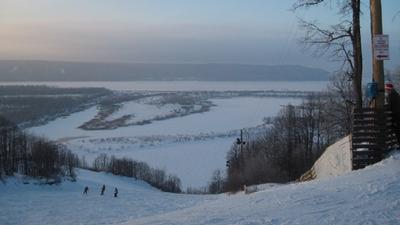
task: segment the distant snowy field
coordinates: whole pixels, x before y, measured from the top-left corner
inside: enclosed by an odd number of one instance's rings
[[[244,97],[235,97],[233,98],[209,99],[214,105],[208,112],[200,113],[158,121],[140,126],[131,126],[110,130],[83,130],[78,127],[95,116],[99,110],[95,107],[52,121],[45,125],[29,129],[30,132],[63,142],[74,152],[86,158],[90,162],[100,153],[112,154],[121,157],[125,156],[138,160],[147,162],[150,166],[167,170],[167,172],[175,174],[181,179],[183,188],[205,186],[216,169],[225,169],[226,154],[240,133],[240,129],[249,129],[249,136],[263,125],[263,118],[275,116],[284,104],[300,104],[301,98]],[[43,84],[61,87],[105,87],[112,90],[127,91],[224,91],[231,90],[236,91],[275,90],[318,91],[325,89],[326,82],[185,82],[180,82],[46,82],[29,84]],[[147,104],[142,101],[124,103],[123,107],[110,117],[111,119],[130,114],[135,115],[133,121],[166,115],[179,108],[175,105],[166,105],[162,108]]]
[[[0,183],[0,225],[23,225],[27,224],[38,225],[73,225],[77,224],[94,225],[119,224],[130,225],[281,225],[301,224],[314,225],[356,225],[375,224],[396,225],[400,223],[400,152],[392,154],[388,159],[362,170],[350,172],[342,176],[334,177],[308,182],[274,186],[270,185],[265,185],[257,192],[247,195],[242,192],[236,194],[204,195],[191,195],[163,193],[140,181],[101,173],[79,170],[77,183],[65,182],[58,186],[36,185],[29,181],[13,178],[7,179],[5,184]],[[119,198],[112,197],[114,186],[119,188]],[[100,186],[106,184],[106,191],[104,196],[100,196]],[[85,186],[89,186],[89,193],[85,196],[81,195]]]

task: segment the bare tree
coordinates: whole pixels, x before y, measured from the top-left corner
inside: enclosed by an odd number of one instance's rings
[[[223,191],[224,180],[223,173],[221,170],[218,170],[214,171],[210,182],[208,185],[208,193],[212,194],[216,194],[224,192]]]
[[[329,129],[334,130],[333,134],[339,135],[341,136],[350,134],[352,130],[352,122],[353,100],[351,93],[351,82],[344,75],[338,74],[332,78],[328,87],[327,104],[330,107],[325,109],[325,112],[327,116],[327,124],[329,125]],[[332,137],[334,139],[338,137]]]
[[[294,170],[292,166],[291,166],[294,160],[294,154],[293,154],[299,143],[299,138],[298,122],[299,124],[298,115],[299,113],[295,106],[291,105],[287,105],[285,108],[280,111],[275,121],[273,126],[281,128],[281,138],[286,141],[281,142],[286,144],[286,149],[286,163],[285,161],[286,166],[285,170],[287,171],[290,177],[294,177]]]
[[[355,101],[355,105],[358,109],[362,107],[362,72],[363,68],[362,61],[362,51],[360,27],[360,13],[361,15],[360,4],[361,0],[297,0],[293,6],[294,10],[305,8],[315,7],[320,5],[325,2],[336,2],[338,6],[338,12],[339,17],[337,23],[326,27],[318,25],[316,21],[307,21],[300,19],[300,23],[306,32],[302,42],[307,47],[315,47],[317,54],[323,54],[326,52],[331,52],[331,56],[342,61],[342,68],[347,76],[351,78],[353,82],[353,93]]]

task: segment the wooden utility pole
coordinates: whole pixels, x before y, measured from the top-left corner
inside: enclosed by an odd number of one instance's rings
[[[382,24],[382,19],[381,0],[370,0],[371,27],[372,49],[372,54],[373,60],[372,58],[373,74],[373,81],[377,82],[378,92],[375,98],[375,102],[372,107],[379,109],[383,109],[385,101],[384,88],[384,71],[383,60],[376,59],[374,52],[375,51],[374,46],[376,35],[381,35],[383,31]]]
[[[352,14],[352,25],[353,33],[351,36],[353,51],[353,59],[354,63],[353,72],[353,89],[355,96],[355,107],[359,109],[362,108],[362,101],[363,97],[362,90],[362,79],[363,71],[362,48],[361,37],[360,14],[360,8],[361,0],[351,0]]]

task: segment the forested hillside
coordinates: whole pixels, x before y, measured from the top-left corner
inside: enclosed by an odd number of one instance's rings
[[[330,74],[325,70],[295,65],[257,65],[235,64],[176,64],[116,63],[95,63],[73,62],[43,61],[0,61],[0,81],[147,81],[184,80],[189,81],[193,80],[204,81],[315,81],[328,80]]]

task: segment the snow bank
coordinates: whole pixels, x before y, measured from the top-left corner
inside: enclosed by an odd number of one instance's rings
[[[314,163],[313,167],[300,178],[301,181],[310,180],[312,179],[329,177],[341,175],[351,171],[352,169],[352,156],[350,142],[350,136],[347,136],[328,147],[318,160]]]
[[[334,144],[328,147],[324,153],[316,162],[313,167],[317,178],[321,178],[341,175],[348,172],[352,170],[351,150],[350,141],[350,136],[346,136],[346,137],[340,140]]]

